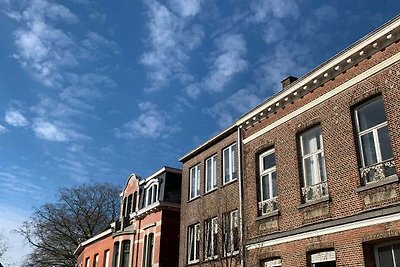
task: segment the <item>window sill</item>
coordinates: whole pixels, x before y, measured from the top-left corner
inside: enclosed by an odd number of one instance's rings
[[[216,256],[206,257],[204,258],[204,262],[209,262],[214,261],[218,259],[218,255],[214,255]]]
[[[271,212],[264,215],[261,215],[256,218],[256,221],[258,221],[269,218],[279,215],[279,210],[275,210]]]
[[[233,183],[237,181],[237,178],[236,178],[232,179],[232,180],[227,182],[223,182],[223,187]]]
[[[200,262],[199,260],[197,260],[189,262],[185,265],[188,266],[194,265]]]
[[[393,183],[400,181],[399,180],[397,175],[392,175],[380,181],[368,184],[363,186],[356,189],[357,192],[361,192],[369,190],[375,188],[385,185]]]
[[[188,203],[200,198],[202,196],[200,195],[199,195],[195,197],[190,199],[187,201]]]
[[[217,186],[216,188],[214,188],[204,193],[204,196],[216,191],[218,188]]]
[[[328,194],[327,196],[325,196],[317,200],[310,201],[305,203],[300,204],[298,207],[300,209],[311,206],[321,203],[328,202],[330,199]]]

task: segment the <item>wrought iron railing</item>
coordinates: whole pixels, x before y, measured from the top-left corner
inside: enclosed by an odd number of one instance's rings
[[[262,201],[261,200],[258,204],[259,210],[261,215],[265,215],[274,211],[278,209],[278,197],[273,197],[273,198]]]
[[[320,183],[308,186],[303,187],[302,190],[302,194],[306,202],[317,200],[322,198],[328,195],[328,186],[326,181]]]
[[[374,164],[366,167],[360,168],[360,174],[365,183],[366,184],[380,181],[392,175],[396,174],[395,165],[395,161],[392,159],[385,161]]]

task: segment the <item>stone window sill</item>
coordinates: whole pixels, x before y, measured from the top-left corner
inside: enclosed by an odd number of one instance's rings
[[[381,186],[393,183],[400,181],[399,180],[397,175],[392,175],[380,181],[368,184],[363,186],[356,189],[357,192],[361,192],[376,188]]]
[[[269,218],[279,215],[279,210],[275,210],[273,211],[268,213],[264,215],[261,215],[256,218],[256,221],[258,221]]]
[[[319,199],[315,200],[300,204],[298,207],[300,209],[311,206],[321,203],[328,202],[330,199],[328,194],[327,196],[325,196]]]

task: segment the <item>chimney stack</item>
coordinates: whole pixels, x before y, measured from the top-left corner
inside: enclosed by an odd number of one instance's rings
[[[288,77],[284,79],[281,81],[282,87],[283,91],[284,90],[291,84],[299,78],[292,76],[288,76]]]

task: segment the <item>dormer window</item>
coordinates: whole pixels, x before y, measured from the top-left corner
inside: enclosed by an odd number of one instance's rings
[[[158,197],[158,185],[156,184],[154,184],[147,188],[146,193],[146,206],[152,205],[151,204],[156,202]]]

